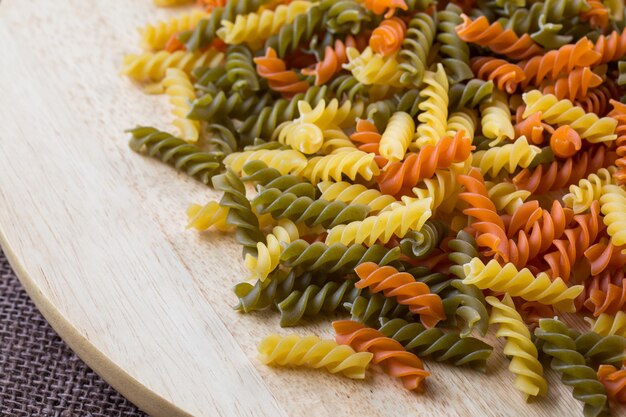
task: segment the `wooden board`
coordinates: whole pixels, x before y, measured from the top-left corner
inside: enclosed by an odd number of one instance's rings
[[[491,358],[487,375],[426,361],[432,375],[423,394],[406,393],[399,382],[374,369],[363,383],[318,371],[267,368],[256,361],[256,344],[266,333],[299,331],[331,336],[330,317],[297,329],[280,329],[275,315],[268,312],[251,315],[238,314],[230,307],[236,302],[230,288],[245,275],[239,249],[230,236],[185,231],[185,208],[189,202],[201,202],[217,197],[211,190],[156,162],[134,154],[127,146],[125,129],[143,123],[169,129],[167,106],[162,98],[145,96],[138,87],[118,75],[123,54],[138,51],[136,26],[176,12],[155,9],[149,0],[30,0],[5,0],[0,3],[0,241],[20,279],[47,319],[71,347],[96,371],[142,409],[155,416],[373,416],[559,416],[580,414],[581,406],[551,372],[547,373],[552,386],[547,399],[527,404],[512,386],[513,376],[506,370],[507,362],[499,351]]]

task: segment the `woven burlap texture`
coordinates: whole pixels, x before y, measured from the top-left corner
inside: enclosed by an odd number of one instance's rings
[[[12,271],[4,255],[0,249],[0,416],[23,417],[133,417],[146,416],[112,388],[96,374],[69,349],[40,314]]]

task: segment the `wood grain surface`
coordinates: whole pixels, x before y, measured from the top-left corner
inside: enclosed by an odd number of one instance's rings
[[[551,384],[548,397],[526,404],[515,388],[498,340],[486,374],[425,361],[432,375],[423,394],[406,393],[399,382],[372,368],[365,382],[352,381],[320,371],[267,368],[256,361],[256,344],[267,333],[309,332],[331,337],[330,316],[294,329],[280,329],[276,315],[269,312],[247,315],[235,313],[232,286],[245,275],[240,251],[231,236],[216,233],[198,234],[184,229],[186,204],[218,197],[213,191],[163,165],[130,151],[125,129],[143,123],[171,130],[165,98],[144,95],[139,87],[118,75],[123,54],[139,51],[136,27],[176,12],[156,9],[149,0],[29,0],[2,0],[0,8],[0,241],[28,292],[57,331],[87,363],[138,406],[155,416],[479,416],[579,416],[582,407],[552,372],[546,373]]]

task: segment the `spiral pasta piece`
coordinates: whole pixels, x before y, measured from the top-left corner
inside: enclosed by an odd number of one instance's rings
[[[250,272],[250,279],[258,279],[262,281],[266,280],[271,272],[278,267],[281,254],[284,248],[284,244],[288,244],[299,238],[299,232],[297,226],[289,220],[284,219],[280,221],[278,226],[274,227],[271,234],[267,235],[265,243],[261,242],[257,242],[257,256],[247,254],[245,258],[244,263]]]
[[[617,269],[604,271],[599,275],[595,276],[589,281],[585,283],[585,288],[586,292],[585,296],[584,305],[596,317],[604,313],[609,314],[615,314],[619,311],[623,311],[626,304],[626,282],[623,269]]]
[[[449,92],[449,109],[470,108],[472,109],[477,107],[482,103],[491,99],[494,85],[492,81],[487,81],[487,82],[477,79],[472,79],[465,83],[459,83],[451,86]]]
[[[330,155],[310,159],[301,173],[302,176],[309,179],[314,185],[321,181],[329,181],[327,180],[341,181],[344,174],[353,181],[359,176],[366,180],[370,180],[374,176],[379,174],[379,169],[374,159],[376,154],[367,153],[357,150],[341,150],[340,152]]]
[[[388,208],[398,201],[391,196],[382,193],[377,190],[368,188],[360,184],[353,184],[343,181],[339,182],[323,181],[318,184],[318,187],[322,193],[320,199],[331,201],[338,201],[350,204],[356,204],[367,205],[370,209],[370,214],[375,214]]]
[[[540,46],[535,43],[527,33],[520,37],[510,29],[505,30],[499,22],[490,23],[485,16],[481,16],[474,20],[463,14],[463,23],[456,28],[457,33],[463,41],[477,44],[488,48],[497,54],[504,55],[515,60],[521,60],[542,54],[543,50]]]
[[[613,174],[618,185],[626,184],[626,105],[615,100],[611,99],[610,103],[614,109],[608,115],[618,121],[617,122],[616,133],[618,136],[616,141],[617,149],[616,151],[619,157],[615,163],[618,168]]]
[[[338,99],[331,99],[327,104],[325,100],[320,100],[314,108],[306,101],[302,100],[298,102],[298,106],[300,117],[295,121],[306,123],[312,123],[323,129],[330,128],[335,126],[343,128],[353,126],[357,117],[361,115],[363,111],[363,102],[357,102],[353,103],[347,99],[340,105]]]
[[[224,19],[221,26],[217,31],[217,35],[228,44],[237,44],[246,43],[255,49],[259,49],[269,37],[278,33],[282,26],[292,23],[298,15],[305,13],[313,6],[313,2],[297,0],[285,5],[279,5],[273,10],[266,9],[258,13],[252,13],[245,15],[238,15],[233,23]]]
[[[614,315],[604,313],[600,314],[596,320],[592,323],[592,331],[601,335],[601,336],[616,335],[626,337],[626,312],[622,311],[619,311]]]
[[[573,157],[569,158],[562,162],[557,161],[544,165],[540,165],[533,169],[527,168],[523,170],[513,178],[513,182],[518,189],[524,189],[537,194],[541,194],[566,187],[575,183],[604,167],[607,167],[613,164],[617,158],[616,154],[603,145],[600,145],[583,150]]]
[[[423,148],[417,153],[411,153],[407,155],[404,161],[390,164],[380,177],[377,179],[380,188],[383,193],[393,195],[400,193],[402,189],[410,189],[418,184],[420,180],[432,177],[437,169],[442,169],[450,167],[453,163],[464,162],[470,155],[472,146],[469,138],[463,136],[463,132],[460,132],[453,138],[445,136],[435,145],[428,145]]]
[[[505,294],[504,298],[500,301],[496,297],[490,296],[485,299],[493,308],[489,324],[500,324],[495,336],[506,338],[506,343],[504,349],[504,354],[511,358],[509,370],[517,375],[515,382],[515,387],[527,396],[546,395],[548,388],[547,382],[543,376],[543,368],[538,359],[538,351],[531,338],[530,333],[516,309],[509,294]]]
[[[364,25],[368,23],[372,20],[372,16],[364,6],[359,2],[352,0],[336,0],[321,3],[323,6],[328,5],[330,6],[325,16],[325,26],[328,31],[333,34],[341,34],[348,33],[357,34],[362,31]]]
[[[616,140],[617,136],[615,132],[617,125],[617,121],[609,117],[600,118],[592,113],[586,113],[582,108],[574,106],[570,100],[558,100],[557,97],[551,94],[543,94],[537,90],[533,90],[523,95],[523,99],[527,106],[523,116],[526,117],[536,112],[541,112],[541,119],[551,124],[564,125],[568,125],[578,133],[580,134],[581,138],[591,143],[609,142]]]
[[[492,347],[480,340],[472,337],[461,337],[460,333],[452,332],[444,333],[440,328],[427,329],[419,323],[410,323],[403,319],[397,318],[385,322],[379,330],[384,336],[389,337],[401,343],[407,351],[414,353],[419,357],[431,357],[437,361],[447,362],[459,366],[467,365],[473,368],[484,372],[486,368],[486,361],[491,355]]]
[[[483,134],[488,138],[491,139],[490,146],[495,146],[508,139],[513,139],[515,136],[515,130],[511,121],[511,115],[508,104],[506,95],[500,91],[496,91],[492,96],[491,100],[484,102],[480,105],[481,117],[481,125]]]
[[[494,202],[497,211],[501,212],[503,211],[510,215],[512,215],[532,194],[526,190],[517,190],[514,184],[507,182],[495,183],[487,182],[488,194],[489,198]]]
[[[379,148],[380,155],[392,163],[403,160],[406,153],[413,139],[413,135],[415,130],[415,124],[412,117],[408,113],[402,112],[397,112],[392,115],[386,128],[381,137]]]
[[[265,46],[270,47],[276,51],[279,57],[284,57],[288,53],[294,52],[302,43],[310,40],[315,33],[319,31],[325,22],[326,14],[327,9],[332,6],[333,2],[316,3],[305,13],[297,15],[292,23],[281,26],[279,33],[269,38],[266,42]]]
[[[287,122],[281,129],[278,137],[278,141],[291,147],[291,148],[304,154],[315,154],[321,149],[324,143],[324,132],[320,127],[313,123],[306,123],[298,120],[291,122]]]
[[[615,401],[623,404],[626,403],[626,369],[623,368],[619,370],[611,365],[602,364],[599,368],[597,374],[598,379],[604,386],[606,390],[608,398]]]
[[[139,30],[144,49],[149,50],[156,51],[164,49],[169,39],[175,34],[179,32],[191,29],[202,19],[206,18],[209,15],[203,11],[195,11],[171,18],[165,21],[159,21],[155,24],[149,24]]]
[[[423,325],[427,328],[432,328],[441,320],[446,319],[441,298],[437,295],[432,293],[427,285],[422,282],[417,282],[412,275],[405,272],[400,272],[391,266],[380,266],[372,262],[366,262],[355,267],[355,271],[360,280],[354,286],[358,288],[368,288],[371,293],[383,292],[384,296],[390,298],[395,298],[399,304],[407,305],[412,313],[418,315]]]
[[[608,36],[604,35],[599,36],[594,45],[594,51],[601,55],[596,65],[600,65],[619,60],[626,56],[626,28],[621,33],[616,31],[611,32]]]
[[[259,360],[265,364],[305,366],[313,368],[324,368],[331,373],[340,373],[347,377],[354,379],[364,379],[366,370],[374,355],[367,352],[355,352],[350,346],[340,345],[331,340],[322,340],[315,336],[309,336],[301,337],[297,335],[281,336],[274,334],[266,337],[259,345]]]
[[[409,26],[400,51],[398,57],[400,64],[399,69],[402,73],[400,80],[403,84],[410,86],[416,86],[420,84],[428,67],[428,58],[436,33],[436,24],[434,18],[425,13],[417,13],[409,22]]]
[[[221,231],[229,231],[233,228],[227,224],[227,219],[229,211],[226,207],[221,207],[217,201],[211,201],[203,206],[196,204],[190,205],[187,210],[188,222],[187,228],[193,228],[199,231],[203,231],[213,227]]]
[[[250,151],[236,152],[229,155],[224,159],[224,164],[236,173],[241,173],[245,164],[251,161],[262,161],[269,167],[277,169],[283,175],[291,173],[300,173],[307,165],[307,159],[303,154],[295,150],[260,150],[256,151]]]
[[[602,188],[602,194],[600,198],[601,210],[604,215],[604,223],[607,227],[607,232],[611,238],[611,242],[617,246],[621,246],[626,245],[626,192],[623,187],[610,184]]]
[[[315,76],[315,85],[321,85],[327,82],[336,74],[342,71],[343,65],[348,62],[347,51],[348,47],[356,48],[356,41],[352,36],[348,36],[344,42],[339,39],[335,40],[334,47],[326,46],[324,52],[323,59],[315,64],[315,67],[311,69],[303,69],[301,73],[308,76],[313,75]],[[342,86],[342,88],[347,88],[347,84]],[[336,95],[341,98],[341,93]]]
[[[591,71],[590,67],[585,67],[583,68],[576,68],[566,76],[559,77],[554,83],[547,86],[542,89],[544,94],[554,94],[559,100],[564,99],[575,100],[580,99],[584,99],[587,95],[590,89],[601,86],[603,78],[599,75]]]
[[[368,246],[374,245],[377,239],[386,244],[393,236],[404,237],[411,230],[419,231],[432,214],[430,208],[431,203],[430,199],[420,200],[415,199],[408,204],[392,208],[377,215],[368,217],[362,221],[357,221],[344,225],[339,225],[334,227],[330,230],[326,239],[326,244],[330,245],[336,243],[341,243],[345,245],[349,245],[353,243],[363,243]]]
[[[369,40],[369,45],[375,53],[387,56],[392,54],[400,49],[407,29],[406,24],[400,19],[396,17],[391,17],[393,18],[383,20],[373,32]]]
[[[518,271],[513,264],[508,263],[503,267],[495,260],[491,260],[486,266],[479,258],[475,258],[463,267],[466,277],[462,282],[475,285],[481,289],[489,289],[493,291],[506,292],[513,296],[520,297],[528,301],[537,301],[543,304],[553,305],[562,312],[575,312],[573,301],[583,290],[583,285],[569,287],[559,278],[551,281],[547,274],[539,273],[536,277],[526,268]]]
[[[494,85],[500,90],[512,94],[516,91],[518,87],[527,77],[523,70],[517,65],[509,63],[505,60],[489,57],[476,57],[471,60],[471,67],[473,72],[478,79],[489,81],[493,81]]]
[[[474,152],[472,162],[473,165],[480,168],[481,172],[486,173],[494,177],[498,175],[503,170],[513,174],[519,167],[526,168],[531,164],[533,160],[542,150],[534,145],[529,145],[526,137],[520,137],[513,143],[490,149],[486,151],[480,151]]]
[[[366,8],[370,10],[374,13],[378,15],[383,15],[383,13],[386,18],[390,18],[395,13],[396,9],[405,10],[403,11],[409,10],[405,0],[364,0],[363,3]]]
[[[418,117],[419,124],[416,131],[415,146],[418,148],[422,148],[428,145],[436,145],[445,135],[447,126],[448,108],[448,80],[442,65],[438,65],[436,72],[427,71],[424,76],[423,83],[427,86],[419,92],[423,100],[419,105],[419,109],[423,111]]]
[[[422,180],[422,187],[419,186],[412,189],[413,194],[420,199],[431,198],[431,210],[435,213],[441,213],[450,214],[454,209],[456,205],[456,198],[461,191],[461,187],[456,178],[459,171],[453,167],[448,170],[437,170],[432,178]]]
[[[285,97],[291,97],[296,94],[306,92],[310,84],[305,80],[301,79],[299,75],[294,70],[288,70],[284,61],[278,57],[275,50],[270,47],[268,47],[264,56],[254,58],[254,61],[257,66],[257,71],[260,76],[268,81],[268,84],[271,89],[279,92]]]
[[[207,66],[213,68],[222,62],[224,57],[223,53],[213,50],[207,50],[209,51],[193,53],[184,51],[178,51],[171,53],[165,51],[161,51],[154,53],[148,52],[138,55],[125,55],[121,73],[137,81],[161,81],[166,75],[167,69],[172,68],[180,69],[188,74],[194,69]]]
[[[356,80],[365,85],[376,85],[396,87],[401,87],[399,65],[396,54],[385,56],[375,53],[369,46],[361,53],[355,48],[348,48],[346,52],[349,62],[342,66],[353,74]]]
[[[440,10],[436,12],[437,24],[437,34],[436,39],[440,46],[440,52],[443,57],[441,61],[446,71],[449,81],[451,85],[472,78],[473,75],[469,65],[469,48],[467,43],[461,40],[456,32],[456,26],[462,23],[462,19],[460,15],[462,11],[457,4],[449,3],[444,10]]]
[[[345,320],[332,322],[336,334],[335,338],[337,343],[350,346],[358,352],[369,352],[373,354],[372,364],[383,364],[386,372],[401,379],[405,388],[411,390],[420,390],[424,379],[430,375],[423,367],[422,361],[415,355],[406,351],[402,345],[393,339],[384,336],[378,331],[353,321]]]
[[[163,85],[166,89],[166,93],[170,98],[170,103],[172,106],[172,113],[175,117],[173,124],[178,128],[181,138],[189,142],[197,142],[199,138],[199,134],[200,126],[198,122],[186,118],[191,108],[190,102],[195,99],[195,91],[188,76],[184,71],[174,68],[169,68],[163,81]]]
[[[569,193],[563,197],[563,202],[569,207],[573,209],[575,213],[581,213],[589,209],[594,200],[599,200],[605,185],[613,184],[613,179],[612,175],[615,171],[614,167],[602,168],[595,173],[591,174],[586,178],[579,181],[578,185],[571,185],[569,188]]]
[[[577,351],[575,342],[570,335],[567,326],[557,320],[551,319],[541,319],[535,333],[536,338],[542,342],[541,347],[544,353],[551,358],[550,367],[561,374],[561,379],[565,385],[574,387],[573,396],[584,403],[583,413],[587,417],[603,415],[608,412],[607,396],[604,386],[599,382],[595,371],[587,365],[584,356]]]

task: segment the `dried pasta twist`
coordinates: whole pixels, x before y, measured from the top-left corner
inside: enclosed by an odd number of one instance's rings
[[[195,99],[195,91],[188,75],[182,70],[175,68],[168,68],[162,85],[166,88],[166,93],[170,98],[170,103],[172,107],[172,113],[175,118],[173,124],[178,128],[181,138],[189,142],[197,142],[200,135],[200,125],[198,121],[191,120],[186,117],[191,108],[190,102]]]
[[[390,18],[396,11],[396,9],[405,10],[403,11],[409,10],[405,0],[364,0],[363,3],[366,8],[370,10],[374,13],[378,15],[382,15],[384,14],[386,18]]]
[[[423,82],[426,87],[419,92],[423,100],[419,105],[419,109],[423,111],[418,117],[419,124],[416,131],[415,146],[418,148],[422,148],[428,145],[436,145],[445,135],[447,126],[448,108],[448,92],[449,84],[444,70],[442,65],[437,65],[437,72],[427,71],[424,76]]]
[[[456,26],[462,23],[461,10],[456,4],[448,3],[445,9],[436,12],[437,22],[437,33],[436,40],[440,45],[441,61],[446,71],[449,81],[451,85],[464,81],[473,77],[472,71],[469,65],[469,48],[466,42],[462,41],[456,33]]]
[[[485,372],[486,368],[486,361],[490,356],[493,349],[490,345],[474,337],[463,337],[457,332],[444,333],[440,328],[425,329],[420,323],[412,323],[400,318],[396,318],[383,323],[379,330],[384,336],[392,338],[402,344],[406,350],[415,354],[420,357],[432,357],[435,361],[451,363],[457,366],[466,366]]]
[[[166,75],[167,68],[177,68],[182,70],[188,74],[194,69],[206,66],[211,67],[215,67],[222,62],[224,57],[223,53],[212,50],[194,53],[183,51],[177,51],[172,53],[165,51],[161,51],[154,53],[148,52],[138,55],[125,55],[121,73],[137,81],[161,81]]]
[[[601,241],[590,246],[585,250],[584,255],[589,262],[591,275],[597,275],[608,269],[621,268],[626,266],[626,247],[618,247],[602,238]]]
[[[325,22],[326,8],[333,4],[326,1],[314,5],[305,13],[297,15],[292,23],[288,24],[282,26],[277,34],[270,37],[265,44],[266,48],[270,47],[276,51],[279,57],[283,58],[288,53],[294,52],[303,42],[310,40],[313,35],[321,29]]]
[[[445,223],[438,221],[428,220],[424,225],[420,231],[411,231],[400,240],[399,246],[403,254],[417,260],[425,259],[439,246],[442,241],[448,234],[449,230]]]
[[[480,16],[474,20],[463,14],[462,17],[463,23],[456,28],[457,33],[463,41],[477,44],[488,48],[495,53],[500,55],[504,55],[514,60],[523,60],[543,53],[543,49],[532,40],[530,36],[526,33],[519,38],[515,32],[510,29],[505,30],[499,22],[490,23],[485,16]]]
[[[602,188],[602,194],[600,198],[601,210],[604,215],[604,223],[607,227],[607,231],[613,244],[617,246],[621,246],[626,245],[626,192],[623,187],[610,184]]]
[[[351,74],[347,74],[341,73],[331,80],[328,86],[329,90],[333,92],[335,96],[341,99],[355,100],[359,98],[362,99],[366,97],[371,87],[361,83]],[[337,71],[341,72],[343,69],[343,64],[337,67]]]
[[[620,269],[614,270],[605,270],[599,275],[595,276],[589,281],[585,283],[585,288],[586,292],[585,296],[584,305],[596,317],[603,313],[610,314],[615,314],[619,311],[623,311],[626,306],[626,280],[624,277],[624,271]]]
[[[495,205],[497,211],[506,213],[511,215],[532,195],[528,190],[518,190],[515,185],[509,182],[505,182],[495,183],[487,182],[486,185],[488,189],[488,195]]]
[[[388,208],[392,204],[398,201],[391,196],[382,193],[377,190],[368,188],[360,184],[353,184],[343,181],[339,182],[323,181],[318,184],[318,188],[322,192],[320,199],[331,201],[340,201],[348,204],[367,205],[370,209],[370,214],[375,214]]]
[[[599,75],[595,73],[588,67],[576,68],[566,76],[559,77],[554,83],[546,86],[542,90],[544,94],[554,94],[559,100],[564,99],[574,100],[581,99],[585,99],[590,89],[600,86],[603,82],[603,78]]]
[[[310,69],[303,69],[301,73],[308,76],[315,75],[315,85],[321,85],[327,83],[336,74],[342,71],[343,65],[348,62],[347,51],[347,47],[356,47],[356,41],[352,36],[348,36],[345,41],[335,40],[334,47],[326,46],[324,52],[323,59],[316,63],[314,68]],[[339,86],[331,87],[332,91],[341,90],[352,90],[348,87],[351,82],[344,83],[339,82]],[[349,100],[353,100],[357,91],[349,92]],[[338,92],[337,96],[341,99],[342,91]],[[334,83],[337,83],[337,79],[335,79]],[[351,78],[349,81],[355,80]]]
[[[250,204],[245,193],[245,187],[241,180],[232,171],[228,170],[223,174],[218,175],[212,178],[213,188],[224,193],[219,205],[228,209],[227,224],[236,227],[236,232],[235,237],[236,241],[244,247],[244,256],[249,253],[256,256],[257,243],[265,240],[264,236],[260,229],[259,221]]]
[[[226,52],[226,61],[225,68],[227,77],[232,83],[232,89],[236,91],[258,91],[260,88],[260,81],[254,67],[253,54],[249,48],[244,45],[229,45]]]
[[[363,102],[352,102],[347,100],[340,104],[337,99],[331,99],[327,104],[325,100],[320,100],[314,108],[307,101],[303,100],[298,102],[298,108],[301,116],[295,121],[306,123],[312,123],[322,129],[330,128],[335,126],[344,128],[353,126],[356,120],[363,112]]]
[[[626,338],[616,335],[602,336],[594,332],[587,332],[577,335],[575,331],[570,332],[575,339],[577,351],[583,354],[588,363],[595,367],[601,364],[621,365],[626,358]]]
[[[626,312],[622,311],[618,311],[615,315],[612,315],[605,313],[600,314],[596,320],[592,323],[592,331],[601,335],[601,336],[616,335],[626,337]]]
[[[580,285],[569,287],[559,278],[551,281],[547,274],[539,273],[536,277],[526,268],[518,271],[513,264],[508,263],[503,267],[495,260],[491,260],[486,266],[479,258],[475,258],[463,267],[466,277],[463,282],[467,284],[473,284],[482,289],[489,289],[493,291],[506,292],[513,296],[520,297],[528,301],[537,301],[543,304],[553,305],[562,312],[574,312],[573,300],[581,293],[584,288]]]
[[[289,267],[302,269],[306,271],[312,271],[330,273],[334,273],[347,272],[353,270],[358,265],[364,262],[374,262],[381,265],[385,265],[397,261],[400,256],[400,248],[389,249],[381,245],[374,245],[367,247],[360,244],[354,244],[347,246],[340,243],[328,245],[321,242],[309,243],[301,239],[293,242],[286,247],[281,256],[281,261]]]
[[[626,184],[626,105],[615,100],[611,99],[610,103],[614,109],[608,115],[618,121],[616,129],[617,138],[616,143],[617,147],[616,151],[619,157],[615,162],[618,168],[613,174],[618,184],[621,185]]]
[[[431,374],[424,369],[422,361],[415,355],[405,350],[401,344],[393,339],[384,336],[378,331],[371,328],[367,328],[363,325],[353,321],[346,320],[332,322],[336,334],[335,338],[338,343],[348,345],[352,347],[359,352],[370,352],[374,355],[372,361],[375,364],[379,364],[384,365],[386,372],[393,376],[401,379],[405,388],[411,390],[417,390],[421,389],[422,381]]]
[[[528,61],[524,61],[519,64],[526,76],[522,86],[525,87],[529,85],[538,85],[546,79],[551,80],[557,79],[559,75],[569,73],[577,67],[585,67],[597,64],[601,57],[600,53],[594,51],[594,44],[588,38],[582,38],[575,44],[567,44],[562,46],[556,50],[549,51],[543,55],[532,57]]]
[[[371,294],[367,292],[362,292],[351,302],[344,303],[344,307],[351,313],[351,320],[358,321],[371,327],[379,327],[379,322],[385,319],[406,317],[410,316],[407,306],[399,304],[393,299],[385,297],[383,294]]]
[[[224,160],[224,164],[237,174],[241,173],[245,164],[251,161],[262,161],[269,167],[277,169],[281,174],[285,175],[291,173],[299,173],[307,166],[307,158],[301,153],[294,150],[259,150],[257,151],[246,151],[233,153],[227,156]]]
[[[391,117],[386,128],[381,137],[379,145],[379,154],[391,162],[395,162],[403,160],[406,153],[413,139],[413,135],[415,131],[415,124],[413,119],[408,113],[402,112],[396,112]]]
[[[541,151],[541,149],[533,145],[529,145],[527,139],[522,136],[515,141],[514,143],[492,148],[486,151],[478,151],[473,153],[472,165],[480,168],[481,172],[488,174],[495,178],[502,170],[513,173],[519,168],[527,168]]]
[[[340,345],[330,340],[322,340],[315,336],[309,336],[301,337],[297,335],[281,336],[274,334],[266,337],[259,345],[259,360],[265,364],[306,366],[313,368],[324,368],[331,373],[340,373],[347,377],[355,379],[364,379],[365,371],[373,357],[373,353],[361,352],[355,352],[350,346]]]
[[[258,279],[262,281],[266,280],[271,272],[275,270],[278,266],[284,246],[299,238],[299,232],[297,226],[289,220],[284,219],[280,221],[278,226],[274,227],[271,233],[266,236],[266,242],[257,242],[256,256],[249,254],[245,255],[244,264],[251,274],[249,279]]]
[[[383,130],[392,114],[397,111],[402,111],[411,115],[411,117],[415,119],[420,112],[419,106],[423,100],[420,94],[420,91],[416,89],[411,89],[400,93],[396,94],[391,98],[370,103],[366,110],[367,117],[373,121],[377,129]]]
[[[616,31],[611,32],[609,35],[600,35],[594,45],[594,49],[600,56],[597,65],[600,65],[619,60],[626,56],[626,28],[621,33]]]
[[[337,225],[364,220],[369,212],[369,207],[364,205],[348,204],[338,201],[330,202],[326,200],[314,200],[305,194],[301,196],[289,190],[281,191],[275,188],[267,188],[260,191],[258,195],[252,200],[252,204],[260,214],[270,213],[274,219],[288,219],[298,224],[304,224],[310,227],[320,225],[325,228],[333,227]]]
[[[258,160],[252,160],[243,164],[243,173],[246,175],[241,179],[244,181],[250,181],[267,189],[277,189],[281,191],[287,191],[302,196],[308,196],[312,198],[316,198],[317,194],[315,187],[294,175],[284,175],[278,170],[268,166],[265,162]]]
[[[450,214],[454,209],[456,205],[456,198],[461,191],[461,187],[456,178],[459,171],[453,167],[450,169],[437,170],[432,178],[422,180],[418,187],[413,188],[412,191],[415,196],[421,199],[431,198],[431,209],[435,214],[439,213]]]
[[[538,359],[538,351],[531,338],[531,334],[524,323],[509,294],[505,295],[501,301],[491,295],[485,300],[493,307],[489,324],[499,324],[499,328],[496,333],[496,337],[502,337],[506,339],[504,354],[511,358],[509,370],[517,375],[515,381],[515,387],[527,396],[546,395],[548,388],[547,382],[543,375],[543,368]]]
[[[430,199],[420,200],[415,199],[408,204],[392,208],[377,215],[368,217],[362,221],[357,221],[344,225],[339,225],[334,227],[330,230],[326,239],[326,244],[341,243],[345,245],[349,245],[353,243],[363,243],[369,246],[373,246],[378,239],[383,243],[387,243],[394,235],[398,237],[403,237],[411,230],[418,232],[431,215],[430,207],[431,203]]]
[[[258,75],[267,80],[269,86],[272,90],[280,92],[286,98],[291,97],[296,94],[306,92],[309,87],[309,82],[303,79],[293,70],[287,70],[286,64],[282,59],[278,58],[275,50],[270,47],[268,47],[264,56],[254,58]]]
[[[464,162],[470,155],[472,147],[469,139],[460,132],[453,138],[445,136],[435,145],[428,145],[424,147],[417,153],[411,153],[407,155],[404,161],[390,164],[380,177],[377,179],[381,191],[386,194],[395,195],[399,193],[404,189],[410,189],[418,184],[420,180],[432,177],[437,169],[442,169],[450,167],[453,163]]]
[[[157,158],[164,162],[172,165],[178,170],[182,171],[205,184],[209,184],[212,177],[220,171],[221,167],[221,155],[205,152],[197,146],[189,143],[168,133],[149,127],[138,127],[129,131],[132,136],[129,142],[130,148],[137,152],[141,152],[145,151],[147,155]]]
[[[549,164],[542,164],[534,168],[527,168],[523,170],[513,178],[513,182],[518,189],[524,189],[536,194],[542,194],[547,192],[564,188],[577,182],[604,167],[608,167],[614,163],[617,157],[614,151],[610,151],[605,145],[596,145],[578,153],[573,157],[561,162],[555,161]]]
[[[368,23],[372,20],[372,16],[364,6],[359,2],[352,0],[327,0],[321,4],[327,3],[331,5],[325,17],[325,25],[329,33],[337,34],[350,33],[357,35],[361,32],[363,25]]]
[[[367,288],[372,293],[377,293],[382,292],[387,298],[395,298],[399,304],[407,305],[411,313],[418,315],[423,325],[428,328],[434,327],[440,321],[446,318],[443,308],[442,299],[436,294],[432,293],[427,285],[414,279],[412,275],[405,272],[400,272],[392,266],[380,266],[372,262],[366,262],[355,267],[355,271],[360,280],[354,284],[356,288]]]
[[[407,29],[406,24],[400,18],[392,17],[393,18],[383,20],[373,31],[369,40],[369,45],[375,53],[378,53],[384,56],[390,55],[398,51],[403,43]]]
[[[428,67],[428,56],[434,40],[437,30],[435,21],[432,17],[425,13],[417,13],[410,21],[404,40],[401,45],[401,49],[398,55],[398,59],[400,63],[399,69],[402,73],[400,80],[401,83],[408,86],[419,86],[422,80]],[[442,71],[445,76],[445,72],[442,66]]]
[[[233,228],[227,224],[227,219],[229,211],[228,208],[220,206],[218,202],[214,201],[211,201],[203,206],[196,204],[192,204],[187,208],[188,223],[187,227],[202,231],[209,229],[210,227],[214,227],[218,230],[223,231],[229,231]]]
[[[615,170],[614,166],[607,168],[602,168],[595,173],[591,174],[586,178],[579,181],[578,185],[571,185],[569,188],[569,193],[563,197],[563,201],[567,207],[571,208],[578,214],[588,210],[594,200],[599,200],[604,186],[614,183],[612,176]]]
[[[301,173],[302,176],[309,179],[314,185],[321,181],[329,181],[327,180],[341,181],[344,174],[353,181],[359,176],[366,180],[371,180],[374,176],[379,174],[379,168],[375,161],[375,154],[363,152],[359,150],[343,150],[334,154],[310,159]]]
[[[206,18],[209,15],[204,11],[195,11],[171,18],[165,21],[159,21],[155,24],[149,24],[139,30],[144,49],[156,51],[164,49],[169,39],[174,35],[179,32],[191,29],[202,19]]]
[[[245,99],[240,93],[234,92],[228,95],[222,91],[216,92],[216,94],[209,92],[198,98],[193,101],[187,117],[192,120],[211,122],[219,122],[223,124],[226,118],[239,119],[245,118],[248,113],[256,111],[266,105],[269,100],[265,95],[260,98],[253,95]]]
[[[401,74],[399,70],[399,63],[397,59],[397,54],[385,56],[373,52],[372,48],[368,47],[360,53],[356,48],[347,48],[348,63],[343,65],[344,69],[350,71],[356,80],[365,85],[376,85],[396,87],[402,87],[400,80]]]
[[[478,122],[477,112],[472,109],[464,108],[450,114],[448,118],[447,125],[446,135],[454,137],[457,134],[462,131],[464,135],[472,141],[474,140],[474,136]]]
[[[317,316],[323,313],[335,313],[339,308],[343,309],[345,303],[350,303],[360,294],[360,290],[354,287],[354,281],[345,281],[341,284],[331,281],[321,286],[313,284],[308,286],[303,290],[295,290],[277,305],[280,315],[280,327],[286,327],[293,326],[299,323],[303,317],[310,316]]]
[[[224,19],[221,26],[217,31],[217,35],[229,45],[236,44],[247,43],[254,49],[259,49],[270,36],[277,34],[284,25],[291,24],[298,15],[306,13],[313,5],[313,2],[297,0],[285,5],[279,5],[273,10],[266,9],[260,12],[256,12],[243,15],[237,15],[233,23]]]
[[[604,365],[604,364],[599,367],[597,374],[598,380],[602,383],[606,390],[609,399],[623,404],[626,403],[626,369],[623,368],[619,370],[615,367],[611,365]]]
[[[603,385],[598,381],[595,371],[587,365],[584,356],[576,350],[576,343],[569,334],[569,330],[563,323],[553,319],[541,319],[535,333],[536,338],[542,342],[541,347],[544,353],[551,358],[550,367],[561,374],[561,379],[565,385],[574,387],[573,396],[584,403],[584,416],[598,416],[608,412],[606,391]]]
[[[527,77],[523,70],[518,66],[507,61],[491,57],[476,57],[471,60],[471,67],[474,74],[477,78],[486,81],[493,81],[494,85],[500,90],[512,94],[516,91],[518,87]]]
[[[449,92],[449,109],[470,108],[476,108],[482,103],[491,99],[494,85],[492,81],[485,81],[477,79],[472,79],[465,83],[458,83],[451,86]]]
[[[515,136],[515,130],[511,120],[511,113],[509,109],[508,102],[506,95],[500,91],[495,91],[490,100],[484,102],[480,105],[481,117],[481,124],[483,135],[492,140],[489,146],[496,146],[508,139],[513,139]]]
[[[551,124],[563,125],[567,125],[580,134],[581,138],[591,143],[609,142],[615,140],[618,136],[614,133],[617,125],[617,120],[609,117],[600,118],[593,113],[586,113],[582,108],[574,106],[570,100],[558,100],[557,97],[551,94],[542,94],[539,90],[534,90],[524,94],[523,98],[527,106],[524,112],[524,118],[536,112],[541,112],[541,119]]]

